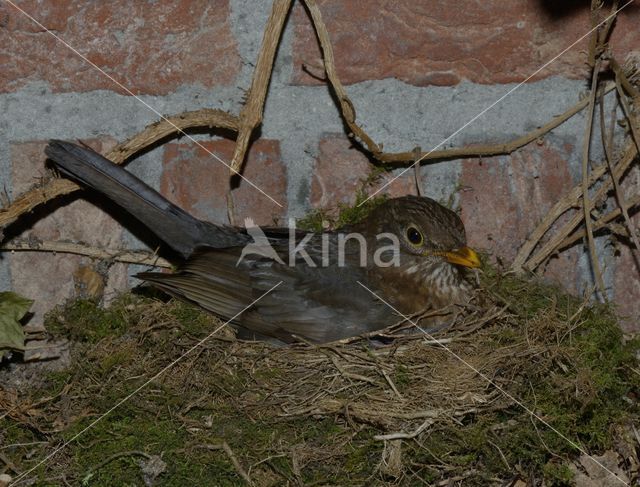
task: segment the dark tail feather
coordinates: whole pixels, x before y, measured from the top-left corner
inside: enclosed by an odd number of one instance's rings
[[[52,160],[64,175],[103,194],[127,211],[146,226],[172,249],[186,258],[199,246],[225,247],[241,244],[244,237],[231,227],[221,227],[196,219],[170,202],[156,191],[127,171],[89,148],[85,148],[72,143],[52,139],[44,152]]]

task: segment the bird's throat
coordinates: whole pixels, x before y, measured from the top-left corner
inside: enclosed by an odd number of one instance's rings
[[[421,312],[428,309],[439,309],[454,304],[462,304],[468,301],[472,287],[465,278],[462,271],[453,265],[442,261],[427,261],[423,259],[399,267],[383,269],[378,269],[376,273],[378,287],[387,300],[401,313],[407,315]]]

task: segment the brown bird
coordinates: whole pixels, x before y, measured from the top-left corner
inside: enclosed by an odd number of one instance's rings
[[[126,170],[91,150],[68,142],[51,141],[45,153],[66,176],[105,195],[140,221],[177,254],[181,265],[175,273],[141,273],[138,277],[181,299],[194,303],[249,332],[256,337],[271,337],[288,343],[299,338],[318,343],[332,341],[382,329],[401,320],[401,315],[410,315],[428,309],[467,302],[472,288],[465,278],[465,269],[479,266],[478,255],[467,246],[463,224],[457,214],[428,198],[409,196],[388,200],[377,207],[361,223],[335,231],[314,234],[285,228],[236,228],[198,220],[174,205]]]

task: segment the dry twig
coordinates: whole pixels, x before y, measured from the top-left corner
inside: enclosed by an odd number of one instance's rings
[[[614,158],[614,137],[616,118],[617,104],[614,104],[611,113],[611,120],[608,135],[607,133],[604,115],[604,96],[600,96],[600,129],[606,162],[608,167],[616,198],[620,211],[624,219],[629,236],[635,246],[635,251],[640,250],[640,245],[628,212],[629,206],[626,201],[625,197],[618,178],[616,178],[613,170]]]
[[[591,213],[592,208],[589,196],[589,169],[591,140],[599,74],[601,61],[598,57],[593,68],[591,87],[585,132],[583,143],[582,162],[582,192],[583,212],[589,252],[591,260],[591,264],[595,277],[597,287],[603,300],[607,300],[606,291],[593,236]]]
[[[374,438],[376,440],[388,440],[411,439],[416,438],[419,434],[430,426],[434,424],[435,420],[431,418],[427,418],[423,423],[410,433],[399,432],[386,434],[382,435],[375,435]]]
[[[233,156],[230,165],[231,174],[240,172],[253,131],[262,121],[264,105],[277,49],[281,36],[284,24],[291,6],[292,0],[274,0],[270,17],[267,23],[248,98],[240,113],[240,123]]]
[[[620,207],[618,207],[593,222],[592,227],[594,231],[607,227],[612,222],[621,216],[622,212]],[[560,249],[566,248],[586,237],[586,234],[584,230],[580,230],[575,232],[560,242],[556,248]],[[638,195],[627,202],[627,208],[630,209],[640,205],[640,195]]]
[[[310,14],[322,51],[325,70],[329,82],[339,102],[339,106],[343,119],[351,131],[348,135],[361,141],[364,148],[370,152],[373,158],[383,163],[402,165],[410,164],[419,159],[423,162],[433,160],[444,160],[468,157],[478,157],[508,154],[540,138],[578,113],[588,105],[588,99],[582,100],[541,127],[513,140],[504,143],[471,145],[460,148],[454,148],[423,152],[414,150],[396,153],[383,152],[382,145],[376,144],[373,140],[356,122],[356,114],[354,106],[347,94],[337,75],[331,42],[320,12],[315,0],[304,0]],[[609,83],[604,89],[606,93],[615,89],[615,83]]]
[[[14,239],[11,243],[2,245],[0,250],[15,251],[44,251],[58,253],[67,253],[86,256],[96,259],[102,259],[126,263],[171,268],[171,264],[164,259],[147,251],[120,250],[114,249],[102,249],[86,245],[69,242],[59,241],[19,240]]]
[[[149,125],[144,130],[112,149],[105,157],[117,164],[122,164],[131,157],[163,139],[190,128],[213,127],[222,128],[230,130],[237,130],[239,123],[237,117],[216,109],[202,109],[195,111],[182,113],[159,121]],[[57,197],[68,194],[80,189],[78,185],[66,179],[53,179],[41,187],[34,188],[22,194],[8,206],[0,210],[0,227],[6,227],[22,215],[31,212],[37,207]]]
[[[546,215],[519,250],[512,265],[513,271],[520,272],[524,269],[529,270],[534,270],[559,248],[560,244],[575,230],[582,220],[582,215],[577,214],[572,217],[543,244],[534,255],[530,255],[544,236],[558,219],[569,210],[577,206],[582,196],[582,185],[578,184],[549,210]],[[634,161],[638,153],[634,145],[630,144],[614,168],[615,177],[620,178]],[[604,197],[611,187],[611,179],[604,179],[593,196],[593,201],[599,201]],[[593,185],[607,172],[607,164],[602,164],[591,171],[589,179],[589,186]]]

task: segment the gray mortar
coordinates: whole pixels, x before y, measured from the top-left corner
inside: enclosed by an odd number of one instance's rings
[[[348,86],[347,91],[355,106],[359,121],[368,133],[388,151],[410,150],[417,146],[430,150],[510,89],[513,85],[479,85],[467,82],[451,87],[415,87],[394,79],[361,82]],[[134,98],[103,90],[81,93],[52,93],[45,82],[30,83],[16,93],[0,94],[0,183],[10,191],[10,143],[51,138],[77,139],[108,135],[118,140],[125,140],[159,117]],[[325,135],[344,131],[342,121],[327,87],[290,86],[293,25],[288,24],[280,48],[265,110],[262,137],[280,140],[281,154],[288,172],[289,217],[299,217],[309,210],[308,190],[319,140]],[[472,143],[507,141],[543,124],[575,103],[585,88],[584,82],[554,77],[523,86],[443,146],[449,147]],[[197,85],[186,85],[166,96],[140,96],[161,114],[172,114],[204,107],[219,108],[237,114],[249,85],[270,6],[265,3],[233,0],[231,4],[231,26],[239,45],[242,66],[237,85],[207,89]],[[456,190],[462,164],[459,160],[426,165],[422,170],[427,194],[445,203]],[[579,114],[546,137],[552,145],[559,147],[568,142],[576,147],[570,161],[571,171],[577,181],[580,173],[579,147],[584,129],[584,114]],[[127,166],[157,188],[160,176],[162,149],[156,149]],[[9,288],[9,276],[5,260],[0,266],[0,287]],[[589,266],[583,261],[581,266],[584,277],[590,277]],[[127,245],[139,246],[130,235],[124,238]],[[611,283],[611,272],[606,272],[607,281]],[[596,158],[601,149],[594,147]]]

